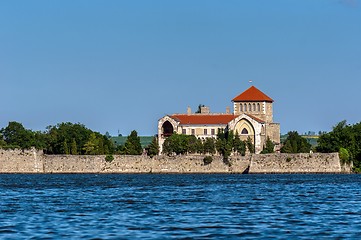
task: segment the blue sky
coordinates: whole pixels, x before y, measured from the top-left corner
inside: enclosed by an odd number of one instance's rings
[[[281,123],[281,133],[296,130],[302,133],[308,131],[329,131],[335,124],[344,119],[351,123],[359,122],[361,118],[360,96],[361,82],[361,0],[184,0],[180,1],[158,0],[113,0],[32,0],[5,0],[0,2],[0,124],[0,128],[7,126],[9,121],[20,121],[27,129],[44,130],[46,126],[64,122],[79,122],[96,131],[127,135],[134,129],[141,135],[155,135],[158,119],[167,114],[186,112],[187,105],[195,110],[199,103],[210,106],[212,112],[224,112],[226,107],[232,105],[231,100],[250,86],[248,80],[252,79],[254,85],[274,99],[274,121]]]

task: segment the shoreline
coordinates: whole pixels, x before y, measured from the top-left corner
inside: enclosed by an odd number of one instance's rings
[[[162,156],[156,156],[152,159],[147,156],[136,156],[114,155],[114,160],[110,162],[105,161],[105,155],[45,155],[42,151],[28,150],[24,151],[20,150],[0,150],[0,173],[29,174],[119,174],[347,174],[352,173],[352,166],[341,164],[338,153],[286,154],[279,153],[269,154],[255,154],[244,156],[231,156],[229,159],[229,164],[225,164],[220,156],[212,156],[213,161],[209,164],[205,165],[203,162],[204,155]]]

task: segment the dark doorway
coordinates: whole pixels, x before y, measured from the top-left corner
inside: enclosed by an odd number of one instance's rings
[[[172,135],[174,131],[174,129],[172,125],[169,121],[165,121],[167,122],[164,122],[163,127],[162,125],[163,135],[164,137],[168,137]]]

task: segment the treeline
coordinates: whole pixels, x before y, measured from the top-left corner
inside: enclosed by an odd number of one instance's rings
[[[143,154],[143,150],[141,146],[139,138],[136,131],[132,131],[126,141],[124,146],[115,147],[112,141],[106,136],[86,128],[83,124],[77,123],[60,123],[54,126],[48,126],[44,132],[38,131],[33,131],[25,128],[21,123],[15,122],[9,122],[8,126],[0,130],[0,148],[7,149],[26,149],[35,148],[43,151],[47,154],[60,154],[83,155],[98,155],[119,154],[138,155]],[[148,148],[150,156],[158,154],[158,143],[157,145],[155,137]]]
[[[242,141],[237,131],[234,135],[233,131],[228,131],[224,132],[222,129],[218,129],[217,138],[207,138],[203,140],[199,139],[192,135],[187,135],[179,134],[175,133],[166,139],[163,145],[163,153],[168,155],[177,154],[192,154],[196,153],[203,154],[210,154],[212,155],[217,153],[221,155],[226,159],[233,153],[239,154],[243,156],[245,155],[247,151],[251,153],[255,153],[255,147],[251,138],[249,136],[246,141]],[[268,138],[266,143],[263,149],[262,153],[274,153],[274,145],[270,139]]]

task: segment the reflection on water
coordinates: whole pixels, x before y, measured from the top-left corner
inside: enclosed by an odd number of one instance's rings
[[[0,178],[0,239],[36,238],[65,239],[71,238],[100,239],[120,239],[147,238],[151,239],[178,238],[203,238],[228,239],[233,237],[256,238],[356,238],[360,236],[361,210],[360,175],[174,175],[141,174],[129,175],[90,175],[86,174],[60,175],[50,175],[2,174]]]

